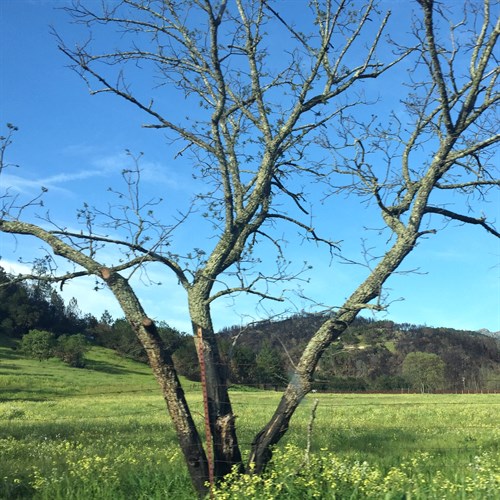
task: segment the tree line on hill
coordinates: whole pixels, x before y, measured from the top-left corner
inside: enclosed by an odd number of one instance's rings
[[[0,265],[0,336],[6,339],[21,341],[20,346],[35,359],[45,359],[53,355],[59,357],[72,366],[81,367],[85,364],[83,356],[87,349],[85,344],[94,344],[112,349],[123,355],[139,361],[146,362],[147,356],[126,319],[114,319],[106,310],[99,319],[90,313],[84,313],[80,310],[77,300],[73,298],[66,304],[53,285],[42,281],[26,282],[14,282]],[[186,335],[170,327],[165,323],[159,322],[159,331],[167,346],[175,352],[175,358],[182,375],[194,380],[199,378],[196,366],[196,353],[191,336]],[[69,355],[69,351],[73,352],[74,356]]]
[[[406,324],[359,318],[325,353],[315,372],[314,389],[321,391],[388,391],[409,389],[427,391],[438,390],[461,391],[500,390],[500,341],[480,333]],[[75,298],[66,305],[54,286],[39,281],[16,283],[0,268],[0,334],[4,337],[20,340],[25,352],[36,358],[58,356],[72,366],[83,366],[88,343],[110,348],[122,355],[143,362],[147,362],[147,356],[126,319],[113,319],[107,311],[98,319],[90,313],[82,313]],[[218,340],[226,375],[230,383],[276,389],[284,386],[309,337],[326,318],[320,314],[300,314],[280,321],[265,321],[245,326],[228,327],[219,332]],[[180,374],[191,380],[201,380],[192,336],[178,331],[161,321],[159,327],[160,334],[173,353],[174,362]],[[49,332],[45,336],[39,332]]]
[[[360,317],[325,352],[315,372],[314,385],[315,390],[334,391],[389,391],[406,389],[421,390],[475,391],[500,389],[500,344],[498,339],[475,332],[408,324],[398,324],[391,321],[378,321]],[[287,375],[299,358],[307,340],[325,319],[325,314],[300,314],[281,321],[266,321],[244,327],[237,326],[225,328],[220,334],[227,344],[233,342],[231,359],[235,359],[235,371],[239,358],[255,360],[256,354],[263,352],[268,360],[267,371],[273,372],[276,382]],[[247,381],[238,379],[241,384]]]

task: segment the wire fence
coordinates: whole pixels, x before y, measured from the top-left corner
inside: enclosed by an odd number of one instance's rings
[[[500,389],[458,390],[453,391],[447,390],[420,391],[412,389],[376,390],[345,390],[334,388],[330,390],[326,389],[322,390],[313,390],[309,392],[307,396],[333,396],[338,395],[342,396],[351,395],[370,396],[385,395],[389,396],[406,395],[488,395],[500,394]],[[101,397],[114,395],[135,394],[156,393],[161,396],[161,391],[159,387],[146,387],[135,389],[124,389],[98,392],[96,391],[86,391],[78,393],[65,394],[64,392],[51,394],[48,398],[38,397],[31,401],[47,401],[64,398],[74,398]],[[231,395],[241,395],[247,393],[266,395],[270,396],[275,395],[279,396],[286,388],[283,386],[274,386],[270,384],[246,384],[242,386],[236,385],[229,385],[228,389]],[[199,382],[189,382],[182,385],[183,389],[191,395],[196,394],[202,396],[201,387]],[[0,403],[19,400],[32,400],[28,398],[4,398],[0,392]],[[429,401],[424,404],[441,404],[443,403]],[[212,385],[212,387],[228,387],[225,385]],[[444,404],[463,404],[463,402],[452,403],[448,402]],[[403,404],[401,403],[382,403],[385,404]],[[22,393],[24,389],[21,388],[17,390]],[[486,404],[497,404],[495,403],[483,403]]]

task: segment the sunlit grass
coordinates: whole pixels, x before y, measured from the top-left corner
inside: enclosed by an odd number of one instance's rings
[[[58,359],[54,358],[40,362],[21,357],[20,353],[4,347],[0,347],[0,399],[44,400],[60,396],[72,396],[86,394],[99,394],[135,390],[139,391],[148,390],[157,391],[157,386],[147,365],[138,363],[121,357],[113,351],[101,348],[94,348],[86,355],[87,363],[85,369],[70,369]]]
[[[87,369],[72,369],[55,360],[40,362],[22,359],[16,351],[0,347],[0,498],[78,499],[195,498],[162,397],[148,367],[117,356],[114,352],[101,349],[91,350]],[[235,478],[217,494],[221,498],[402,498],[406,494],[412,498],[496,498],[487,493],[499,489],[500,395],[353,395],[313,394],[303,401],[292,421],[291,429],[276,452],[274,464],[263,478]],[[247,454],[252,438],[273,413],[280,393],[232,390],[232,395],[242,447]],[[187,396],[194,409],[194,417],[201,430],[203,417],[199,385],[187,381]],[[305,454],[312,404],[316,397],[319,401],[313,428],[310,456]]]

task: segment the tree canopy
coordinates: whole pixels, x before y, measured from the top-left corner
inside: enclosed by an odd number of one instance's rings
[[[60,283],[90,274],[111,290],[145,350],[170,412],[196,490],[204,494],[207,480],[224,477],[234,466],[244,469],[222,360],[212,324],[212,304],[216,299],[245,292],[266,300],[283,301],[282,294],[271,293],[300,276],[301,270],[292,271],[281,233],[290,224],[306,241],[325,245],[330,254],[352,264],[354,260],[341,252],[340,242],[319,233],[311,222],[302,183],[315,182],[324,187],[325,202],[344,195],[368,204],[383,226],[378,231],[385,240],[379,255],[365,248],[363,263],[366,273],[342,305],[329,304],[331,314],[313,334],[293,370],[276,412],[254,439],[247,466],[259,474],[270,460],[272,447],[284,436],[297,406],[311,388],[313,374],[323,353],[363,310],[384,310],[388,304],[384,286],[422,239],[431,237],[453,221],[479,227],[496,237],[500,236],[491,219],[477,211],[500,183],[493,152],[500,139],[498,123],[498,65],[495,54],[500,28],[489,1],[465,4],[460,19],[433,0],[416,0],[414,17],[406,20],[411,36],[386,35],[390,15],[372,1],[356,3],[315,0],[292,20],[278,3],[269,0],[113,1],[96,4],[82,0],[65,9],[73,21],[89,27],[91,35],[85,43],[70,43],[59,36],[59,48],[95,94],[109,94],[128,102],[149,119],[144,126],[162,132],[179,146],[178,155],[189,155],[195,176],[202,176],[204,187],[194,194],[191,208],[173,218],[158,220],[155,209],[161,200],[142,195],[140,158],[131,154],[132,167],[122,172],[123,187],[112,185],[105,208],[83,203],[76,216],[80,229],[58,224],[50,213],[33,218],[43,196],[25,200],[7,190],[2,196],[0,230],[5,233],[35,237],[44,242],[53,255],[74,263],[74,270],[50,268],[49,272],[20,277]],[[170,270],[186,293],[199,358],[206,380],[205,398],[213,460],[208,459],[176,373],[171,352],[132,286],[129,278],[153,264]],[[371,85],[404,62],[408,72],[392,72],[396,82],[408,90],[405,98],[381,120],[369,112],[377,93]],[[201,216],[211,227],[210,239],[202,249],[196,243],[188,254],[176,248],[176,232],[192,218]],[[255,251],[267,241],[275,251],[275,272],[265,271]],[[11,126],[2,144],[0,174],[9,166],[5,154],[16,127]],[[145,70],[149,69],[156,85],[150,93],[139,83]],[[184,116],[169,109],[174,96],[191,111]],[[110,47],[102,32],[120,33]],[[449,205],[450,196],[460,200],[457,210]]]
[[[445,364],[441,358],[437,355],[432,353],[418,352],[412,352],[407,355],[403,363],[403,376],[412,384],[413,388],[420,389],[422,393],[427,391],[439,389],[444,386]]]

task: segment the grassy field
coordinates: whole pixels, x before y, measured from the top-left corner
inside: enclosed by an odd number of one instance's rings
[[[122,358],[105,349],[92,348],[87,369],[71,369],[55,359],[42,362],[23,359],[18,352],[4,345],[0,350],[0,498],[75,499],[186,499],[194,497],[165,407],[148,367]],[[276,451],[273,463],[265,477],[233,477],[215,493],[217,498],[387,498],[478,498],[500,498],[500,395],[350,395],[316,394],[305,398],[293,420],[291,430]],[[233,390],[232,395],[243,448],[247,451],[253,436],[274,410],[280,394],[270,392]],[[195,418],[202,429],[202,406],[198,383],[186,382],[187,395],[195,410]],[[305,454],[312,405],[316,397],[319,401],[312,434],[311,454]]]

